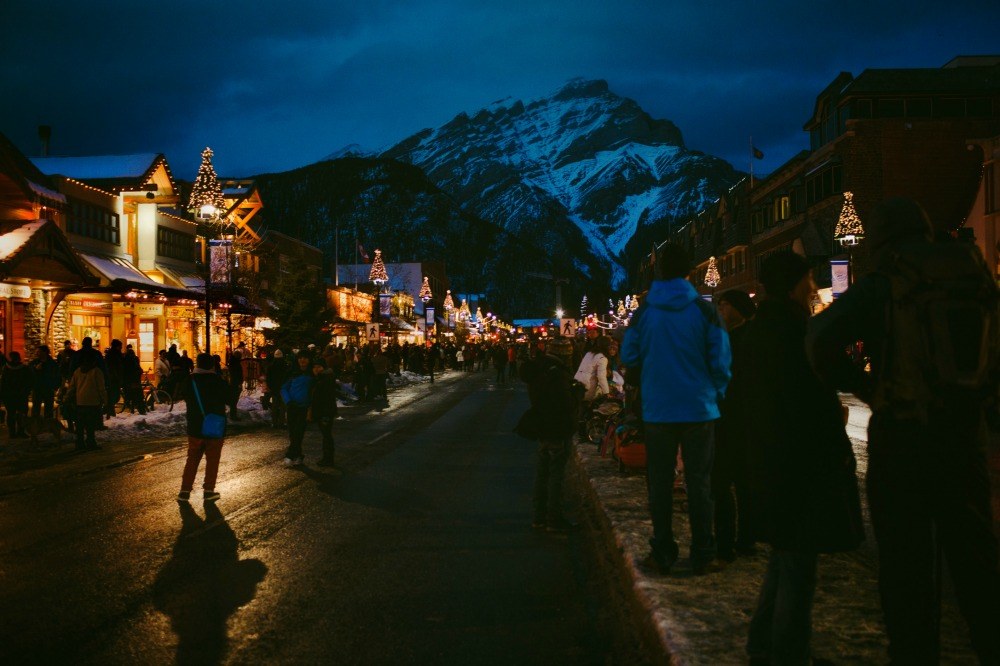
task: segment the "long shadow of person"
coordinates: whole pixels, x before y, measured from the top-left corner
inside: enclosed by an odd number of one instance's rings
[[[154,606],[168,616],[178,637],[176,664],[218,664],[225,658],[228,644],[227,621],[230,615],[254,598],[257,584],[264,579],[268,568],[259,560],[239,560],[237,538],[214,503],[205,504],[205,519],[200,518],[189,503],[179,503],[182,525],[171,558],[161,569],[153,586]]]
[[[428,511],[434,506],[429,498],[414,489],[397,486],[374,477],[357,475],[347,472],[325,473],[303,466],[296,469],[315,482],[320,491],[346,502],[363,505],[397,514],[418,515]]]

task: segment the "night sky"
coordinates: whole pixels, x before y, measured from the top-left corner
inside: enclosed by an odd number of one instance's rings
[[[371,150],[382,149],[426,127],[437,127],[461,111],[473,112],[505,96],[528,100],[550,94],[572,77],[606,78],[612,91],[635,100],[654,117],[672,119],[681,129],[688,147],[721,156],[746,171],[749,135],[766,156],[754,169],[767,173],[809,144],[802,129],[817,95],[839,72],[882,67],[938,67],[956,55],[1000,53],[1000,1],[884,2],[877,0],[733,2],[706,0],[408,0],[297,0],[293,2],[178,0],[158,3],[93,0],[5,0],[0,3],[0,90],[0,130],[29,156],[39,155],[38,124],[52,125],[51,155],[79,155],[163,152],[178,177],[193,178],[202,148],[212,146],[220,175],[239,176],[286,170],[314,162],[353,142]]]

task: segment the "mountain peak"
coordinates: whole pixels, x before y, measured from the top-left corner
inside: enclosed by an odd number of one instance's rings
[[[553,95],[553,99],[562,100],[578,98],[599,97],[608,94],[610,91],[607,81],[600,79],[595,80],[578,77],[570,80],[565,84]]]
[[[350,143],[337,150],[323,158],[319,161],[327,161],[347,157],[371,157],[377,154],[376,152],[364,148],[356,143]]]

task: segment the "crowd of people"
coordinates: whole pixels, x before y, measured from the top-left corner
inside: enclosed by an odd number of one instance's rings
[[[947,566],[975,653],[983,664],[1000,664],[1000,575],[986,459],[986,416],[995,409],[1000,375],[997,286],[974,244],[936,237],[924,212],[913,200],[887,200],[873,212],[869,246],[875,270],[860,279],[827,309],[813,317],[815,286],[810,262],[792,251],[773,253],[761,265],[762,297],[731,290],[706,303],[687,278],[692,268],[682,246],[667,244],[656,253],[654,278],[620,344],[625,382],[636,387],[647,456],[647,489],[653,532],[645,567],[669,575],[681,556],[672,523],[678,459],[682,460],[691,535],[689,568],[696,576],[716,573],[738,556],[753,554],[759,542],[770,546],[768,562],[745,645],[750,664],[811,664],[811,616],[820,554],[855,550],[865,538],[854,452],[845,429],[848,412],[837,390],[853,393],[872,407],[868,447],[867,499],[879,555],[879,587],[892,664],[935,664],[940,660],[939,630],[941,569]],[[561,482],[582,401],[614,390],[607,382],[611,342],[592,341],[578,367],[570,340],[542,342],[521,369],[532,402],[515,431],[538,442],[533,526],[559,530],[567,527],[561,504]],[[866,350],[864,362],[858,363],[858,348]]]

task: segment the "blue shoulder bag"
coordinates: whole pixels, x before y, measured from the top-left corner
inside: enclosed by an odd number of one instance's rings
[[[200,409],[203,415],[203,421],[201,433],[204,438],[211,439],[221,439],[225,437],[226,423],[226,417],[223,415],[206,413],[204,409],[196,381],[192,378],[192,387]]]

